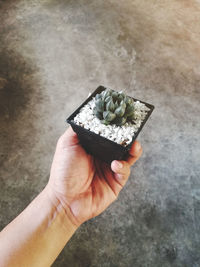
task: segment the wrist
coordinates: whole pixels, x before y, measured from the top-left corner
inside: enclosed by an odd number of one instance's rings
[[[47,199],[48,199],[51,206],[55,213],[56,214],[60,217],[61,222],[64,228],[68,231],[69,231],[69,227],[73,233],[74,232],[75,232],[79,226],[80,224],[77,223],[70,209],[71,208],[66,205],[64,205],[62,201],[57,197],[54,191],[48,183],[44,190],[43,189],[43,194],[45,194]]]

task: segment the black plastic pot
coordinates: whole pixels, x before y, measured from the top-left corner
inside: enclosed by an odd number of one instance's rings
[[[110,164],[113,160],[126,160],[133,142],[134,142],[146,122],[151,114],[154,108],[154,106],[150,104],[144,102],[137,99],[133,98],[135,101],[137,100],[144,104],[150,109],[147,114],[145,118],[137,132],[133,135],[132,141],[129,145],[125,147],[101,136],[76,124],[73,120],[75,116],[79,113],[81,108],[87,104],[95,95],[100,93],[106,89],[105,87],[101,86],[99,86],[83,103],[83,104],[76,109],[66,120],[77,134],[81,144],[86,151],[88,153],[100,159],[101,160]]]

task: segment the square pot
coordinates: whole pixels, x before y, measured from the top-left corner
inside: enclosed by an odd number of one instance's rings
[[[77,108],[66,120],[71,126],[78,136],[80,143],[86,152],[100,159],[101,160],[110,164],[114,160],[126,160],[127,156],[129,155],[129,151],[133,143],[142,129],[152,112],[154,108],[154,106],[139,100],[132,97],[133,101],[139,101],[147,106],[149,109],[144,120],[142,122],[139,128],[132,138],[132,142],[125,147],[100,135],[93,132],[78,125],[73,121],[75,116],[79,113],[82,107],[84,106],[95,97],[95,95],[100,93],[107,88],[100,86],[82,103],[82,105]]]

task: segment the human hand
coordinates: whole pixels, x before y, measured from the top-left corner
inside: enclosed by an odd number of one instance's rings
[[[65,210],[67,215],[72,223],[78,226],[85,221],[98,215],[106,209],[112,202],[116,200],[119,193],[127,181],[130,174],[130,167],[138,160],[142,153],[142,149],[138,141],[135,141],[129,152],[129,156],[126,161],[113,161],[110,165],[86,153],[80,144],[77,136],[70,126],[64,134],[59,138],[51,169],[50,178],[47,187],[50,193],[51,197],[55,199],[61,203]]]

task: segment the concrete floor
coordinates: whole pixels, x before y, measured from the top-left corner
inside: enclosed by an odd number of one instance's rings
[[[179,266],[200,267],[200,126],[199,122],[200,108],[200,0],[167,0],[159,1],[131,0],[119,1],[109,0],[105,1],[77,0],[34,0],[30,1],[10,0],[0,1],[0,220],[1,229],[11,220],[40,192],[47,182],[52,159],[57,139],[67,126],[65,122],[66,117],[100,84],[119,90],[124,89],[129,95],[153,104],[157,107],[139,137],[144,150],[141,160],[135,164],[128,183],[115,203],[100,216],[82,225],[65,248],[53,266],[69,267],[104,266],[147,267]]]

